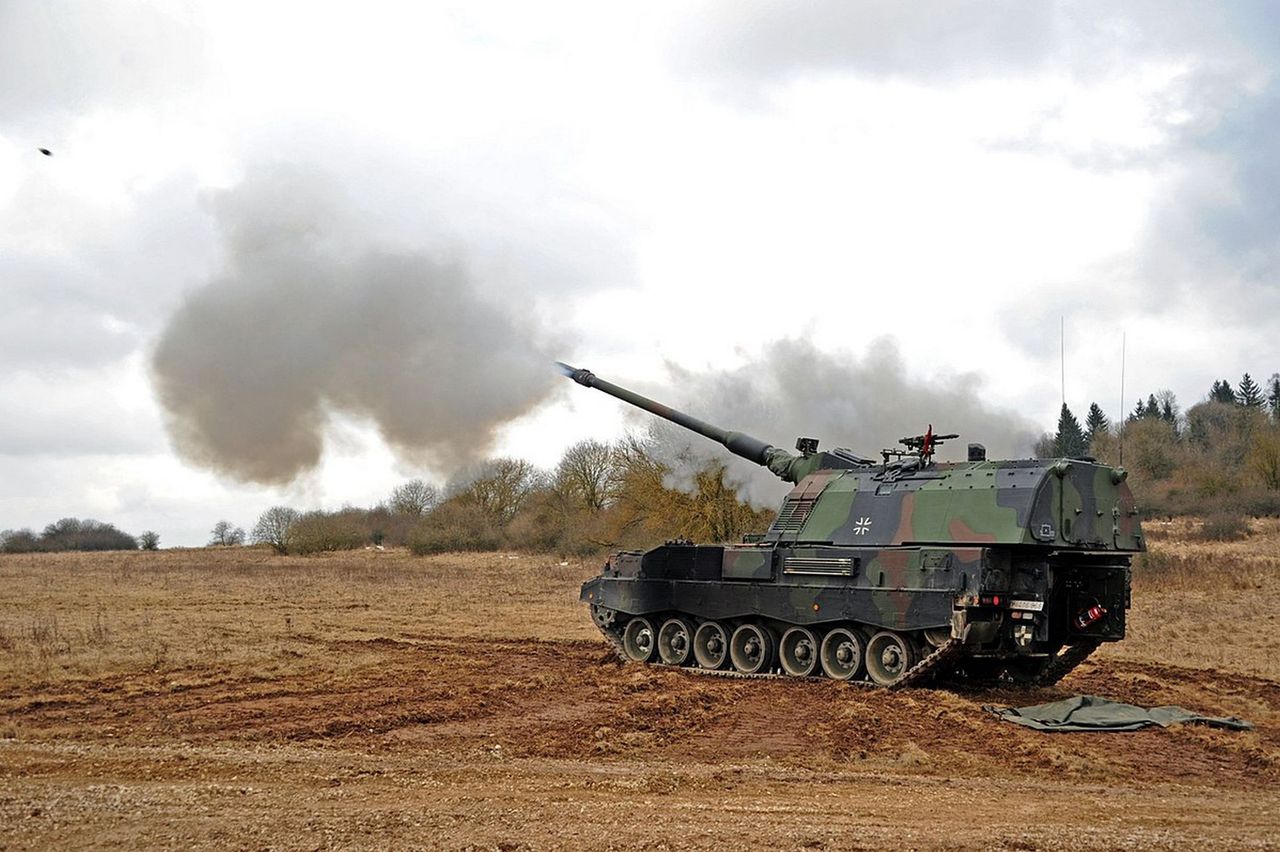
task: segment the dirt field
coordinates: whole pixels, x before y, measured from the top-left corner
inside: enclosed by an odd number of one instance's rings
[[[1153,525],[1153,567],[1136,576],[1130,639],[1105,650],[1053,689],[1031,692],[928,689],[889,693],[820,682],[736,681],[612,663],[576,597],[576,587],[596,566],[506,553],[418,559],[396,552],[285,559],[257,550],[0,557],[0,848],[112,846],[144,847],[715,848],[1280,848],[1280,527],[1268,521],[1243,543],[1191,543],[1186,524]],[[1041,734],[996,721],[981,705],[1038,702],[1081,692],[1245,717],[1258,726],[1245,734],[1188,727],[1123,735]]]

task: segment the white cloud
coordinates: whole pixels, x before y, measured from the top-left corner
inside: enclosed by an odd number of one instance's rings
[[[464,259],[485,291],[567,342],[562,356],[625,382],[659,376],[666,360],[694,370],[733,370],[787,336],[863,358],[879,336],[898,340],[906,376],[981,373],[983,404],[1025,412],[1049,426],[1057,416],[1057,317],[1068,316],[1069,402],[1115,407],[1120,333],[1130,335],[1130,396],[1169,385],[1189,404],[1219,375],[1268,374],[1280,364],[1280,345],[1270,328],[1275,262],[1274,48],[1256,39],[1267,10],[1232,3],[1218,11],[1137,0],[1126,3],[987,4],[939,7],[892,4],[590,4],[111,4],[6,4],[0,27],[0,77],[17,81],[0,98],[0,408],[11,420],[0,432],[8,491],[0,497],[0,526],[41,525],[63,514],[101,514],[125,528],[159,527],[169,543],[198,543],[218,515],[248,526],[261,508],[285,498],[326,505],[367,502],[418,468],[394,458],[367,424],[330,424],[320,468],[293,491],[230,486],[178,462],[164,447],[145,363],[161,326],[184,297],[226,265],[210,200],[266,162],[326,170],[348,195],[346,214],[380,245]],[[557,448],[581,437],[615,435],[626,422],[608,400],[586,400],[568,387],[546,407],[500,429],[498,449],[553,462]]]

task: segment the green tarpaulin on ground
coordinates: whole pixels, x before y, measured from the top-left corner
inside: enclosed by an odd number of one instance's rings
[[[1237,730],[1252,729],[1252,724],[1236,717],[1214,717],[1202,715],[1177,706],[1165,706],[1146,708],[1089,695],[1080,695],[1049,703],[1020,708],[987,706],[987,710],[1004,720],[1042,731],[1069,732],[1120,732],[1133,731],[1152,726],[1166,727],[1177,724],[1194,723]]]

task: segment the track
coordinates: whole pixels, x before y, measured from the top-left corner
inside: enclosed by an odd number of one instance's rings
[[[1083,642],[1068,646],[1055,656],[1033,681],[1036,686],[1051,686],[1056,684],[1081,664],[1100,647],[1100,642]]]
[[[948,664],[959,658],[963,645],[963,640],[952,638],[925,656],[903,675],[901,679],[886,687],[867,680],[848,680],[838,681],[841,685],[855,688],[876,689],[886,688],[894,690],[917,686],[934,676],[946,672]],[[777,670],[765,673],[747,673],[729,669],[708,669],[695,664],[678,667],[679,671],[700,675],[734,679],[762,680],[767,679],[831,681],[822,673],[800,678]],[[615,623],[603,624],[597,621],[597,625],[605,639],[610,643],[618,659],[627,665],[633,662],[627,657],[622,640],[622,628]],[[1085,658],[1081,657],[1070,667],[1058,674],[1055,680],[1045,683],[1055,683]]]

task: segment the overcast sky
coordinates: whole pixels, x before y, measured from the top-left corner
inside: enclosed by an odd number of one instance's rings
[[[557,356],[787,447],[803,432],[866,454],[930,422],[1006,454],[1024,453],[1060,407],[1059,322],[1066,320],[1067,402],[1082,416],[1091,400],[1119,415],[1121,334],[1127,334],[1126,410],[1143,394],[1168,387],[1189,407],[1218,379],[1280,371],[1280,62],[1277,3],[1003,2],[405,3],[0,1],[0,530],[78,515],[160,532],[163,545],[201,544],[220,517],[248,527],[266,506],[372,505],[413,475],[439,481],[477,456],[510,452],[549,466],[572,441],[614,437],[633,424],[613,401],[542,371]]]

